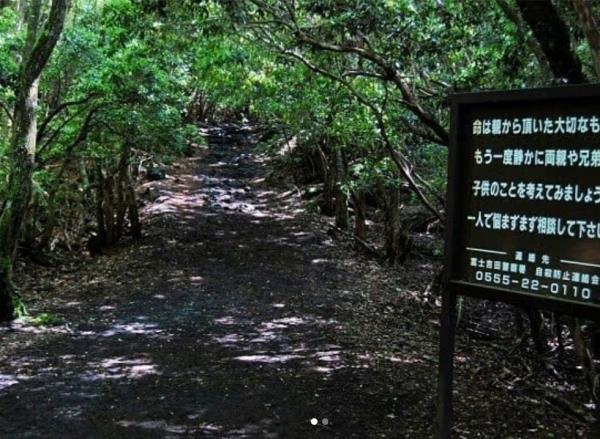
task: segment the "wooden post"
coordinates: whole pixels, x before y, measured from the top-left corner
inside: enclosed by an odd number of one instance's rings
[[[436,435],[436,439],[450,439],[452,427],[453,371],[455,340],[456,304],[456,295],[446,287],[443,291],[442,296],[442,307],[440,323],[440,340],[439,363],[438,386],[437,416],[436,425],[437,430]]]

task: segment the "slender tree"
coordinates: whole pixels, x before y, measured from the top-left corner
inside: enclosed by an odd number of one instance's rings
[[[32,194],[32,178],[35,161],[37,129],[36,113],[39,78],[51,55],[62,32],[70,0],[53,0],[47,20],[40,27],[40,20],[42,5],[40,0],[33,0],[28,5],[26,13],[27,36],[15,91],[15,103],[12,117],[13,123],[9,148],[9,157],[10,171],[5,200],[0,208],[0,322],[12,319],[14,315],[14,303],[15,291],[12,278],[13,268],[19,238]]]

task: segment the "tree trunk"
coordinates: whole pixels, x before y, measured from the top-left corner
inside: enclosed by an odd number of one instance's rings
[[[548,59],[539,43],[528,31],[527,24],[520,13],[509,4],[507,0],[496,0],[496,2],[502,10],[507,18],[514,23],[519,33],[535,56],[538,62],[543,81],[546,82],[552,79],[552,73],[550,70]]]
[[[102,169],[102,165],[100,161],[96,161],[96,176],[95,180],[96,192],[96,211],[97,233],[95,246],[99,250],[106,241],[107,237],[103,206],[104,200],[104,189],[105,185],[104,178],[104,174]]]
[[[123,147],[121,160],[119,166],[119,193],[118,202],[119,204],[117,221],[118,237],[119,239],[122,235],[126,213],[129,221],[131,236],[135,239],[141,238],[141,224],[139,218],[137,203],[137,198],[135,193],[134,184],[131,175],[130,168],[131,148],[129,144],[125,143]]]
[[[128,217],[130,225],[130,231],[133,238],[137,239],[141,238],[142,232],[142,226],[139,217],[137,202],[137,198],[135,193],[134,184],[131,174],[131,169],[129,164],[131,153],[130,144],[125,144],[127,160],[127,165],[125,169],[125,191],[126,203],[128,207]]]
[[[46,225],[42,233],[40,241],[37,248],[42,251],[47,248],[51,240],[54,229],[56,225],[56,219],[57,197],[64,173],[73,160],[73,154],[76,147],[85,140],[89,132],[91,121],[96,109],[92,109],[85,119],[77,136],[74,140],[66,149],[64,153],[65,157],[60,167],[53,180],[50,188],[48,197],[47,218]]]
[[[334,165],[335,173],[334,171],[335,191],[335,222],[336,226],[343,230],[347,230],[349,226],[348,203],[348,198],[346,193],[340,186],[341,183],[345,178],[346,171],[341,150],[337,148],[333,151],[334,157]]]
[[[47,211],[47,220],[39,242],[37,247],[39,251],[44,251],[49,246],[57,221],[57,216],[56,212],[57,208],[57,198],[64,173],[71,161],[70,151],[66,153],[69,154],[62,163],[60,168],[53,180],[48,194]]]
[[[320,208],[321,214],[329,217],[334,216],[335,212],[335,178],[333,173],[328,173],[325,175],[324,184],[323,199]]]
[[[546,335],[544,329],[544,321],[542,315],[540,311],[534,308],[530,307],[525,307],[525,311],[529,319],[532,339],[536,348],[536,350],[540,356],[546,355],[548,351],[548,343]]]
[[[397,188],[384,188],[384,222],[385,244],[385,255],[391,265],[395,265],[403,262],[406,258],[410,250],[411,244],[411,240],[410,235],[403,230],[400,217],[400,194]]]
[[[35,113],[37,105],[38,87],[38,82],[36,79],[27,91],[19,98],[15,107],[15,126],[10,146],[10,161],[11,171],[8,184],[7,195],[0,218],[0,321],[6,321],[11,319],[14,313],[13,300],[14,289],[12,277],[12,270],[20,234],[26,215],[32,191],[32,178],[34,165],[37,128]]]
[[[105,234],[105,240],[102,244],[106,246],[111,246],[116,242],[115,228],[114,191],[114,176],[104,176],[103,180],[104,184],[103,191],[103,198],[102,205],[104,218]]]
[[[323,175],[323,181],[324,185],[323,192],[323,199],[320,208],[321,214],[328,216],[332,216],[335,210],[334,205],[335,177],[335,175],[327,155],[323,150],[323,149],[319,144],[318,149]]]
[[[347,206],[348,198],[344,191],[340,188],[336,186],[335,207],[335,225],[339,228],[343,230],[348,230],[349,225],[348,204]]]
[[[516,0],[523,18],[528,23],[546,56],[549,62],[551,70],[556,78],[561,79],[569,83],[582,83],[587,82],[582,70],[581,61],[572,53],[569,31],[566,25],[559,15],[551,0]]]
[[[363,241],[366,240],[367,231],[366,222],[366,204],[364,194],[356,192],[352,192],[352,197],[354,208],[354,235]]]
[[[129,166],[129,161],[128,146],[123,145],[120,159],[118,167],[118,175],[116,181],[116,188],[117,192],[116,197],[116,214],[115,237],[115,242],[121,239],[123,235],[126,215],[128,206],[126,198],[127,184],[128,186],[127,177],[127,173]]]
[[[142,236],[142,225],[140,221],[137,203],[137,198],[133,186],[130,184],[127,191],[128,212],[128,216],[130,224],[130,228],[131,236],[135,239],[140,239]]]
[[[594,65],[596,76],[600,78],[600,29],[593,15],[591,1],[587,0],[572,0],[572,3],[579,17],[580,23],[588,42],[590,49]]]
[[[9,158],[10,169],[6,197],[0,213],[0,321],[6,321],[14,318],[14,304],[13,267],[18,242],[26,215],[32,192],[32,177],[34,168],[37,130],[36,109],[37,105],[39,76],[46,65],[61,33],[70,0],[54,0],[44,28],[38,33],[41,1],[36,0],[29,3],[26,41],[19,79],[15,93],[14,120],[10,143]]]
[[[37,227],[41,210],[40,205],[40,197],[34,193],[29,204],[27,211],[28,213],[25,219],[25,223],[23,225],[20,239],[21,243],[20,247],[24,247],[33,251],[35,248],[36,237],[38,232]]]
[[[585,376],[591,391],[592,397],[597,407],[597,415],[600,415],[600,396],[599,392],[600,388],[600,381],[593,358],[581,330],[580,320],[572,317],[567,319],[567,324],[574,342],[576,352],[583,366]],[[600,416],[597,417],[600,421]]]

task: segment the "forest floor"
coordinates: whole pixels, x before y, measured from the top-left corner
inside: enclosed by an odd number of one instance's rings
[[[438,305],[423,293],[440,260],[417,253],[401,269],[391,269],[353,250],[349,241],[334,238],[304,207],[297,190],[270,182],[271,162],[256,152],[251,143],[213,143],[207,153],[178,162],[166,180],[146,184],[154,199],[144,207],[145,235],[141,241],[126,243],[107,254],[51,269],[39,268],[21,275],[31,313],[46,312],[55,317],[55,325],[40,327],[22,320],[0,331],[0,438],[134,438],[175,437],[220,438],[431,438],[437,375]],[[456,434],[462,438],[558,438],[585,437],[589,434],[581,415],[569,408],[585,400],[585,388],[537,367],[512,337],[474,339],[480,331],[459,330],[456,364]],[[563,393],[555,399],[543,391],[549,381]]]

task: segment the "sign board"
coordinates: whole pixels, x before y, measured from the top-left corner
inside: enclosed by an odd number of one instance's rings
[[[534,306],[576,316],[598,319],[600,315],[600,86],[568,86],[550,89],[460,94],[452,98],[451,140],[448,195],[447,286],[455,293]]]
[[[467,295],[529,306],[600,321],[600,84],[502,92],[467,93],[452,96],[451,133],[448,180],[446,258],[446,275],[440,323],[440,352],[438,390],[437,439],[451,438],[452,416],[453,361],[455,340],[457,295]]]

